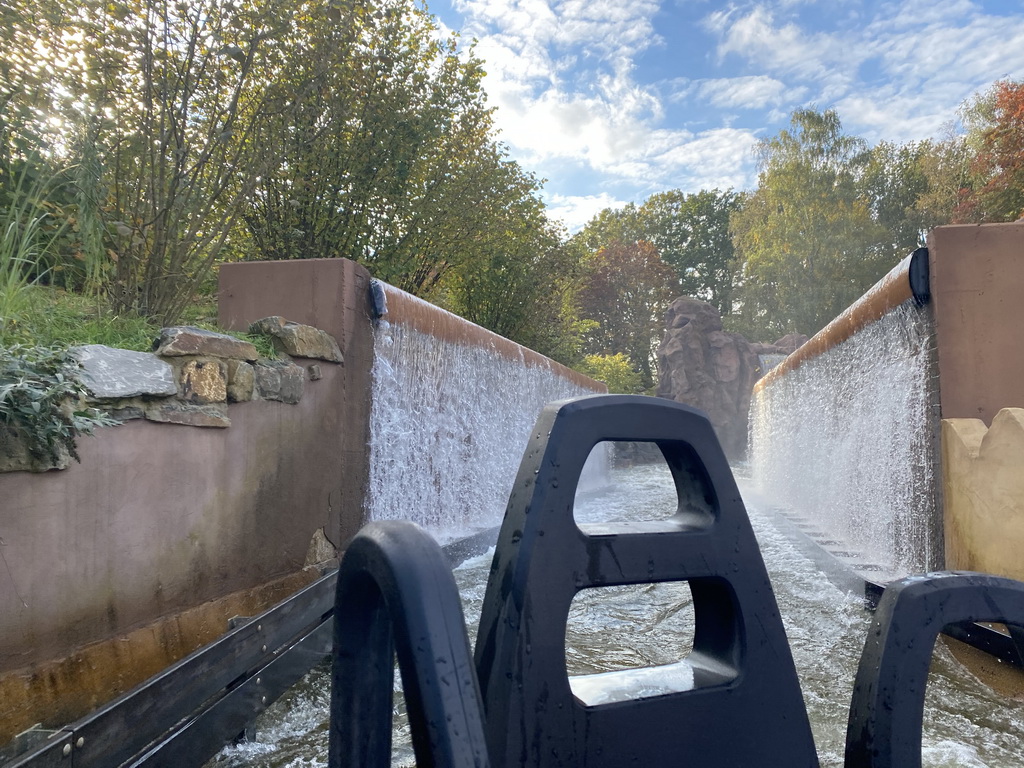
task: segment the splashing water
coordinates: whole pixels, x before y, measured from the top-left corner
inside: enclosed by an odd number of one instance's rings
[[[842,768],[848,710],[855,674],[871,618],[860,595],[837,586],[788,532],[790,526],[762,504],[742,481],[740,486],[766,563],[786,629],[823,768]],[[682,658],[693,641],[693,609],[686,585],[669,583],[583,591],[572,604],[566,634],[566,666],[570,675],[671,663]],[[925,704],[922,761],[924,768],[1018,768],[1024,764],[1024,745],[1019,736],[1024,725],[1024,703],[1003,700],[966,673],[939,644],[932,665]],[[209,768],[290,768],[327,766],[329,667],[322,664],[256,721],[256,741],[225,748]],[[611,471],[615,485],[596,494],[577,497],[576,518],[581,522],[645,520],[674,513],[675,495],[668,468],[662,465]],[[478,624],[492,553],[467,561],[454,572],[472,639]],[[393,765],[415,765],[402,698],[396,695]],[[395,691],[401,690],[396,672]]]
[[[371,417],[369,513],[373,520],[404,519],[420,523],[442,541],[499,524],[531,431],[543,406],[548,402],[593,394],[545,367],[529,366],[478,346],[455,344],[400,325],[381,322],[375,330]],[[606,475],[601,468],[607,453],[595,452],[580,484],[598,487]]]
[[[845,550],[855,550],[854,556],[890,578],[943,567],[943,553],[934,485],[938,423],[937,392],[933,382],[934,340],[927,309],[918,309],[910,300],[833,348],[775,380],[755,394],[751,409],[751,467],[760,491],[775,506],[790,509],[812,521]]]

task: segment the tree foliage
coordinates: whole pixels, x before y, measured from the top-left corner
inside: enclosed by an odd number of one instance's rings
[[[194,4],[155,0],[59,2],[15,0],[3,9],[0,149],[0,173],[31,146],[42,147],[71,167],[75,191],[65,208],[75,236],[81,281],[103,289],[116,310],[173,322],[222,257],[293,258],[346,256],[366,264],[377,276],[413,293],[457,306],[497,329],[574,358],[578,333],[570,290],[575,267],[562,235],[548,222],[539,198],[540,181],[511,161],[496,137],[482,86],[482,63],[453,38],[441,39],[435,20],[418,0],[206,0]],[[500,285],[504,296],[517,292],[508,310],[496,313],[484,285]],[[544,310],[516,315],[511,306],[544,303]]]
[[[568,365],[578,362],[583,330],[589,326],[579,318],[576,303],[576,292],[581,268],[580,250],[567,242],[564,233],[548,221],[542,203],[531,195],[514,205],[489,212],[492,225],[471,245],[473,261],[451,270],[441,287],[440,301],[460,316]]]
[[[628,355],[634,369],[639,373],[644,389],[650,388],[654,383],[652,358],[657,341],[660,337],[664,313],[672,297],[673,272],[661,259],[657,251],[651,243],[642,240],[638,242],[614,241],[588,257],[579,295],[581,314],[584,318],[594,321],[595,325],[586,335],[585,348],[588,354],[611,355],[622,353]]]
[[[975,152],[970,164],[970,172],[973,184],[962,191],[961,198],[954,214],[954,220],[968,222],[988,222],[1011,221],[1024,216],[1024,82],[1004,80],[996,83],[973,104],[973,130],[968,133],[967,141],[974,144]]]
[[[262,258],[349,257],[363,262],[382,279],[418,294],[429,293],[458,261],[468,243],[489,225],[488,215],[499,197],[513,203],[537,190],[536,180],[505,159],[503,150],[492,138],[492,119],[482,91],[480,61],[459,53],[455,40],[439,41],[433,17],[411,2],[400,0],[379,5],[355,4],[346,6],[341,24],[314,7],[300,17],[300,43],[289,59],[294,65],[278,85],[283,94],[294,94],[295,108],[274,116],[265,147],[267,154],[280,160],[273,173],[265,176],[245,218]]]
[[[927,185],[914,204],[914,209],[920,219],[921,229],[926,231],[934,227],[952,223],[958,218],[957,211],[970,186],[970,151],[963,135],[951,134],[941,139],[921,141],[918,165]]]
[[[890,234],[872,214],[872,200],[864,193],[861,182],[870,157],[863,140],[843,134],[839,116],[832,110],[821,112],[806,108],[793,113],[790,128],[760,143],[759,186],[732,220],[737,250],[742,262],[740,297],[741,326],[747,331],[768,339],[790,332],[815,333],[876,281],[894,262]]]
[[[961,108],[962,132],[917,143],[868,145],[844,132],[835,111],[797,110],[788,129],[760,143],[759,187],[752,192],[671,190],[601,213],[571,240],[548,220],[540,197],[541,181],[512,161],[498,139],[482,86],[483,62],[455,36],[445,39],[421,0],[240,0],[79,2],[11,0],[0,9],[0,198],[15,172],[61,176],[44,205],[44,223],[62,234],[33,275],[104,295],[117,311],[173,322],[220,259],[347,257],[363,262],[377,276],[566,362],[578,361],[582,344],[590,354],[628,354],[636,371],[650,383],[650,352],[666,297],[683,293],[712,302],[730,327],[764,338],[795,330],[812,333],[847,305],[934,226],[954,221],[1007,221],[1024,213],[1024,84],[1003,80]]]
[[[259,153],[261,116],[276,107],[269,102],[269,86],[277,71],[271,43],[288,25],[280,4],[212,0],[191,4],[154,0],[108,3],[85,0],[80,4],[45,3],[36,14],[21,8],[15,13],[22,21],[36,17],[41,29],[35,42],[15,33],[10,37],[8,118],[18,119],[17,137],[39,141],[48,153],[84,171],[76,174],[78,223],[88,222],[81,241],[90,258],[109,258],[107,292],[115,309],[172,322],[192,297],[195,286],[206,277],[225,244],[241,206],[263,169]]]
[[[617,353],[613,355],[587,355],[578,366],[579,371],[607,385],[609,393],[616,394],[635,394],[642,393],[645,388],[640,374],[634,370],[629,358],[624,353]]]
[[[923,159],[928,150],[928,143],[915,143],[899,144],[883,141],[870,150],[859,183],[869,206],[872,219],[888,233],[888,238],[881,246],[883,250],[888,250],[892,259],[896,260],[923,245],[928,222],[917,204],[929,189],[929,179],[923,167]]]
[[[723,192],[716,189],[689,194],[676,190],[656,194],[647,199],[639,209],[639,218],[643,223],[644,237],[656,247],[663,261],[675,271],[678,282],[677,293],[707,301],[726,316],[732,309],[734,252],[729,225],[731,214],[739,210],[743,198],[731,190]]]
[[[631,202],[619,208],[606,208],[593,217],[573,238],[580,246],[593,253],[615,242],[626,243],[644,240],[650,241],[650,232],[640,208]]]
[[[115,76],[104,77],[98,96],[109,118],[105,162],[114,230],[112,240],[117,262],[112,297],[116,307],[171,323],[192,298],[192,288],[203,280],[223,248],[242,207],[268,163],[257,151],[263,140],[262,115],[282,107],[268,85],[277,74],[274,57],[265,50],[284,26],[266,6],[227,3],[216,0],[200,4],[171,4],[161,0],[142,0],[125,43],[134,54],[132,66],[119,66]]]

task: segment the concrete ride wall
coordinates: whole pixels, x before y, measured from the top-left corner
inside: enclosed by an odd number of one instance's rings
[[[942,428],[944,519],[947,568],[981,568],[982,564],[1006,563],[1002,557],[986,555],[986,549],[998,550],[1001,538],[1009,540],[1024,536],[1024,496],[1008,494],[997,486],[1005,484],[991,466],[1024,468],[1024,455],[1015,456],[1014,440],[998,438],[998,434],[1012,435],[1011,422],[997,426],[993,421],[1004,408],[1024,408],[1024,349],[1020,346],[1024,320],[1024,221],[1010,224],[962,225],[936,228],[929,235],[930,277],[935,322]],[[1002,532],[999,536],[984,520],[992,521],[991,500],[998,497]],[[1022,578],[1024,570],[1011,573],[1003,568],[992,568],[992,572]],[[976,487],[980,493],[964,493],[967,486]],[[979,525],[992,535],[979,536]],[[990,425],[996,432],[987,434]]]
[[[1024,541],[1024,440],[1021,430],[1024,401],[1024,349],[1020,340],[1024,327],[1024,223],[964,225],[937,228],[929,236],[931,284],[935,319],[942,423],[943,495],[946,568],[979,570],[1024,580],[1024,567],[1020,555]]]
[[[1021,345],[1024,311],[1024,222],[1001,224],[939,227],[929,234],[930,278],[935,322],[941,418],[942,498],[946,569],[984,572],[1024,580],[1024,405],[1024,350]],[[947,639],[947,645],[977,676],[1002,693],[1016,697],[1024,696],[1024,675],[963,644]]]
[[[977,418],[990,425],[997,412],[1005,407],[1024,407],[1024,354],[1021,350],[1021,335],[1024,328],[1024,221],[1006,224],[962,225],[935,228],[929,235],[930,280],[936,330],[941,410],[942,418]]]
[[[243,329],[252,321],[272,314],[319,327],[335,336],[345,357],[344,365],[297,359],[300,364],[317,363],[317,376],[307,376],[301,401],[295,404],[260,400],[229,405],[230,427],[220,429],[131,421],[79,440],[81,463],[46,473],[13,472],[0,475],[0,746],[33,722],[58,726],[128,689],[226,631],[228,616],[257,614],[320,575],[304,566],[313,541],[341,548],[363,523],[372,343],[368,313],[368,272],[349,261],[224,266],[221,278],[221,318],[228,328]]]

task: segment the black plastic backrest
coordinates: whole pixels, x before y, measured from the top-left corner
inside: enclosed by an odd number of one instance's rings
[[[792,658],[763,561],[728,464],[706,416],[686,406],[654,397],[598,396],[548,405],[539,419],[519,471],[499,537],[482,612],[475,657],[485,709],[487,738],[492,762],[498,766],[715,766],[804,768],[818,764]],[[588,707],[573,696],[565,665],[565,632],[570,603],[578,591],[587,587],[688,580],[697,617],[691,662],[695,682],[691,690]],[[670,520],[640,524],[578,526],[573,517],[574,495],[580,473],[592,448],[601,441],[653,441],[660,447],[675,480],[679,509]]]
[[[847,768],[920,768],[923,711],[929,666],[936,638],[946,625],[981,621],[1002,622],[1012,626],[1011,634],[1017,639],[1024,624],[1024,583],[985,574],[962,572],[945,572],[904,579],[887,587],[878,605],[857,673],[848,724],[845,764]]]
[[[418,765],[442,768],[484,768],[489,765],[484,737],[480,699],[457,589],[447,560],[432,538],[412,523],[395,521],[368,524],[351,542],[340,564],[336,593],[329,752],[330,768],[385,768],[391,765],[393,661],[396,649]]]

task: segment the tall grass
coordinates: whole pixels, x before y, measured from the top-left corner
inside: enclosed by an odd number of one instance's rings
[[[0,344],[10,343],[17,334],[19,324],[31,307],[32,300],[31,291],[34,284],[44,278],[50,269],[45,265],[66,225],[64,220],[54,221],[46,207],[46,196],[54,184],[50,180],[30,181],[28,173],[23,171],[15,177],[7,176],[8,187],[0,191],[5,201],[0,212]]]

